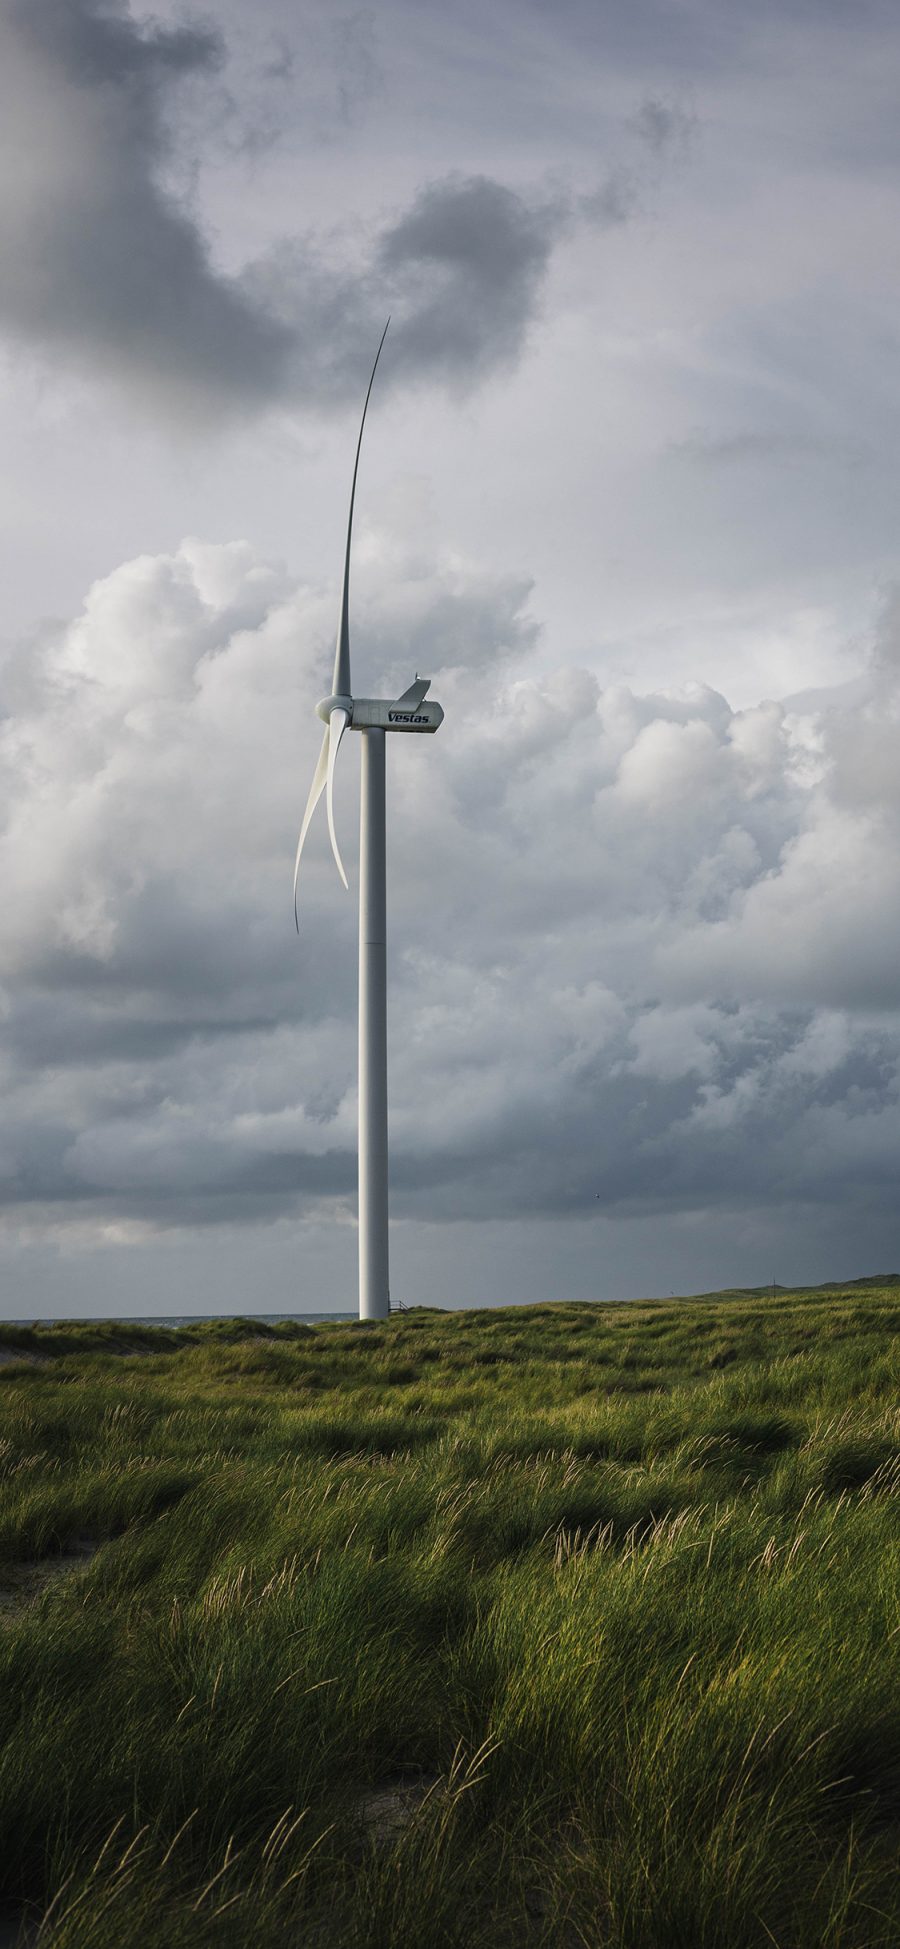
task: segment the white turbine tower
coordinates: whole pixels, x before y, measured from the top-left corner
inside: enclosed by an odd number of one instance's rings
[[[359,947],[359,1114],[358,1137],[359,1209],[359,1319],[380,1320],[389,1315],[386,939],[385,733],[436,732],[444,716],[439,703],[424,701],[431,681],[418,678],[396,701],[352,697],[349,639],[349,577],[354,502],[363,431],[377,365],[388,328],[386,324],[375,359],[364,405],[352,480],[340,614],[331,695],[315,707],[326,728],[299,836],[294,875],[294,908],[298,929],[297,890],[301,855],[312,815],[324,789],[332,853],[345,888],[348,884],[336,836],[333,812],[333,786],[336,758],[346,728],[361,732]]]

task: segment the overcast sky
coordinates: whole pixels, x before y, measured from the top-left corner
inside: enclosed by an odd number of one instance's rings
[[[313,704],[328,689],[357,415],[385,316],[392,315],[362,455],[351,617],[354,688],[390,696],[426,673],[447,715],[437,738],[392,740],[389,753],[392,1298],[445,1305],[662,1293],[900,1270],[900,357],[900,13],[889,1],[765,0],[532,0],[389,0],[377,8],[269,0],[129,6],[122,0],[0,0],[0,484],[3,614],[0,1002],[4,1018],[0,1246],[2,1316],[355,1308],[356,874],[343,892],[320,819],[310,837],[300,940],[290,907],[293,851],[321,734]],[[358,749],[341,748],[338,826],[355,869]]]

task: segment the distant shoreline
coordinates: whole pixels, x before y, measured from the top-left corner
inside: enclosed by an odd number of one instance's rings
[[[175,1315],[135,1315],[116,1313],[93,1315],[67,1314],[0,1319],[0,1327],[48,1327],[58,1325],[106,1325],[114,1323],[126,1326],[176,1329],[238,1318],[271,1326],[287,1322],[318,1323],[356,1321],[358,1312],[354,1309],[260,1313],[250,1311]],[[666,1304],[674,1300],[733,1300],[847,1292],[873,1287],[881,1288],[900,1285],[900,1273],[876,1273],[847,1279],[791,1286],[773,1280],[757,1287],[717,1289],[696,1293],[675,1292],[652,1295],[627,1295],[620,1297],[573,1301],[564,1299],[525,1302],[532,1306],[577,1304],[596,1306]],[[504,1311],[505,1307],[496,1303],[476,1305],[427,1308],[431,1312]],[[417,1308],[399,1305],[392,1307],[392,1317]]]
[[[301,1323],[356,1320],[356,1312],[344,1311],[316,1312],[216,1314],[188,1315],[161,1315],[139,1316],[125,1314],[38,1316],[0,1321],[0,1325],[23,1327],[41,1327],[59,1325],[98,1325],[115,1323],[127,1326],[143,1326],[165,1328],[177,1328],[211,1323],[220,1319],[236,1317],[269,1325],[275,1325],[284,1322],[297,1322]]]

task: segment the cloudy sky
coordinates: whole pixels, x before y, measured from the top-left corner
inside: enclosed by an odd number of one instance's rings
[[[448,1304],[683,1291],[900,1270],[900,532],[900,120],[900,15],[889,1],[523,0],[323,4],[98,0],[0,0],[0,484],[3,608],[0,1241],[3,1316],[347,1308],[355,1306],[355,908],[331,866],[323,820],[311,834],[300,940],[290,909],[293,851],[320,735],[313,704],[328,689],[357,413],[385,316],[392,313],[361,468],[351,622],[355,688],[388,696],[428,673],[447,716],[438,738],[392,741],[389,774],[393,1299]],[[339,830],[354,863],[358,752],[343,746]]]

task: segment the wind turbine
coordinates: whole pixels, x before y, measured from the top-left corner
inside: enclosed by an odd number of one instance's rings
[[[389,324],[388,320],[376,354],[363,409],[352,480],[341,603],[331,695],[315,707],[326,728],[300,831],[294,873],[294,914],[299,934],[297,894],[301,854],[315,807],[325,789],[329,833],[334,857],[343,886],[349,887],[336,836],[333,811],[333,787],[337,754],[346,728],[361,732],[359,943],[359,1100],[358,1149],[359,1201],[359,1319],[378,1320],[389,1316],[386,934],[385,734],[435,733],[444,718],[440,704],[425,700],[431,680],[418,678],[397,700],[354,698],[351,689],[349,631],[349,583],[353,514],[362,437],[375,374]]]

